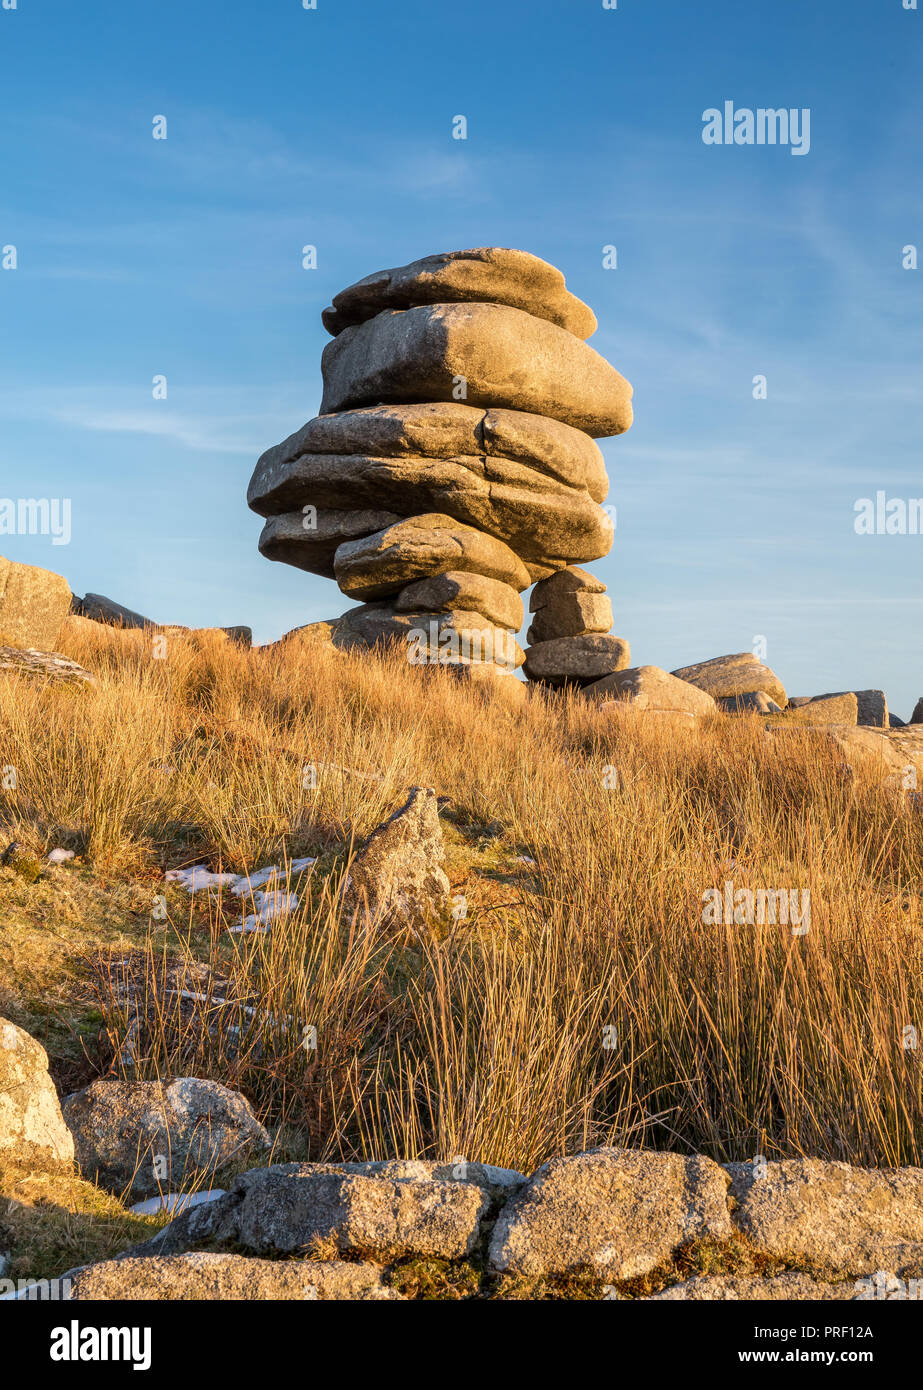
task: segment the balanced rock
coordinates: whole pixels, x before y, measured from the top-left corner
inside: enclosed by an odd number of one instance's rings
[[[615,528],[603,504],[608,488],[604,459],[592,436],[618,435],[632,424],[631,386],[583,340],[596,326],[592,313],[566,290],[562,274],[534,256],[498,247],[438,255],[366,277],[337,295],[323,319],[334,339],[324,350],[322,413],[260,457],[248,490],[248,504],[267,520],[259,543],[263,555],[336,580],[343,593],[367,603],[324,628],[321,639],[350,650],[418,638],[421,627],[430,633],[418,665],[444,664],[489,688],[524,659],[514,640],[523,618],[519,592],[538,583],[529,638],[536,651],[528,674],[557,685],[596,679],[627,663],[627,645],[610,635],[613,614],[603,586],[574,565],[609,553]],[[471,638],[478,628],[488,635],[487,649],[471,653]]]
[[[506,248],[485,247],[428,256],[404,266],[373,273],[334,296],[332,307],[323,311],[322,322],[333,336],[386,310],[403,309],[425,304],[464,302],[499,303],[523,310],[557,325],[584,340],[596,331],[597,321],[590,308],[566,290],[564,276],[554,266],[527,252]]]
[[[472,469],[475,460],[498,459],[522,465],[541,478],[585,491],[597,502],[604,501],[609,487],[604,460],[598,445],[584,432],[541,414],[502,409],[484,409],[454,401],[379,405],[318,416],[260,457],[248,491],[248,505],[264,516],[315,500],[325,505],[351,505],[351,501],[302,497],[291,487],[285,467],[305,455],[366,459],[464,460]],[[338,495],[352,498],[353,479]]]
[[[439,575],[418,580],[404,587],[395,599],[395,609],[399,612],[443,613],[458,610],[477,613],[499,627],[518,633],[524,618],[524,607],[518,592],[512,586],[478,573],[448,571]]]
[[[61,576],[44,569],[11,561],[0,555],[0,645],[49,651],[54,648],[71,607],[72,597],[69,587]]]
[[[382,510],[356,510],[311,508],[308,513],[301,511],[272,516],[267,520],[258,542],[260,552],[268,559],[283,562],[329,578],[335,578],[334,556],[337,549],[344,541],[367,537],[390,526],[401,519],[397,514]]]
[[[436,304],[392,312],[386,311],[356,327],[346,328],[323,350],[322,367],[324,386],[321,414],[382,402],[457,400],[461,387],[467,404],[500,407],[548,415],[596,437],[621,434],[632,425],[631,386],[602,356],[565,330],[518,309],[487,303]]]
[[[782,684],[771,670],[748,652],[720,657],[675,670],[671,673],[678,678],[697,686],[717,698],[734,696],[756,691],[765,691],[783,710],[788,702],[786,693]]]
[[[0,1169],[6,1165],[39,1170],[71,1167],[74,1157],[73,1138],[64,1120],[55,1087],[48,1070],[48,1058],[44,1049],[30,1034],[10,1021],[0,1018]]]
[[[64,1100],[63,1115],[74,1137],[76,1157],[83,1175],[118,1194],[127,1191],[140,1198],[208,1176],[231,1160],[269,1146],[269,1136],[257,1120],[247,1100],[239,1093],[207,1079],[181,1078],[169,1084],[101,1079]]]
[[[526,639],[530,644],[549,641],[561,637],[573,637],[596,633],[607,633],[611,630],[613,619],[611,603],[601,582],[578,567],[569,567],[536,584],[530,597],[530,612],[534,614]]]
[[[524,669],[528,678],[551,686],[586,685],[599,680],[604,676],[626,668],[630,661],[630,650],[628,642],[621,638],[610,635],[592,634],[578,637],[555,639],[530,646],[526,652]]]
[[[523,563],[506,544],[473,528],[461,525],[448,516],[430,513],[402,521],[360,540],[344,543],[337,549],[334,560],[337,582],[344,593],[361,599],[373,599],[393,595],[414,580],[433,577],[451,571],[471,571],[502,582],[520,591],[528,587],[529,575]]]

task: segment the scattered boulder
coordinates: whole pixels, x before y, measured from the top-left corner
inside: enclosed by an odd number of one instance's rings
[[[689,714],[696,717],[716,713],[716,701],[708,693],[652,665],[618,671],[584,687],[582,693],[586,698],[601,702],[616,701],[640,710]]]
[[[854,691],[858,705],[858,723],[864,726],[882,728],[888,728],[890,723],[886,696],[884,692],[879,690]]]
[[[652,1270],[684,1242],[701,1238],[728,1239],[733,1231],[727,1208],[728,1175],[712,1159],[602,1147],[571,1158],[554,1159],[542,1166],[500,1213],[490,1242],[489,1259],[494,1270],[527,1275],[561,1274],[586,1266],[610,1279],[630,1279]]]
[[[76,1158],[83,1175],[118,1194],[129,1191],[136,1198],[183,1186],[210,1176],[232,1160],[269,1146],[269,1138],[243,1095],[209,1079],[180,1078],[168,1084],[100,1079],[64,1100],[63,1115],[74,1137]]]
[[[700,1276],[673,1286],[651,1297],[648,1301],[850,1301],[859,1297],[853,1283],[836,1284],[818,1281],[806,1274],[798,1272],[785,1272],[773,1277]]]
[[[74,598],[71,611],[76,615],[96,622],[129,629],[152,628],[156,625],[149,619],[100,594],[88,593],[82,598]]]
[[[609,674],[626,668],[630,660],[630,649],[627,640],[611,635],[592,634],[573,638],[558,638],[530,646],[526,652],[524,669],[528,679],[552,686],[564,686],[570,684],[585,686]]]
[[[0,555],[0,642],[8,647],[32,649],[47,652],[54,648],[70,609],[72,597],[69,587],[62,577],[46,569],[14,562]]]
[[[760,662],[750,652],[745,652],[716,658],[672,671],[673,675],[706,691],[716,698],[743,695],[757,691],[763,691],[783,709],[788,703],[786,692],[781,682],[769,668]]]
[[[736,1225],[764,1252],[836,1277],[868,1275],[878,1270],[916,1277],[923,1274],[923,1168],[866,1170],[842,1163],[810,1159],[769,1162],[765,1167],[744,1163],[726,1165],[732,1179],[731,1194],[738,1204],[732,1217]]]
[[[102,1301],[205,1301],[350,1300],[354,1301],[399,1300],[401,1296],[383,1283],[380,1270],[373,1265],[335,1261],[284,1261],[250,1258],[238,1255],[197,1252],[173,1256],[126,1257],[84,1267],[70,1275],[70,1299]]]
[[[43,1047],[27,1032],[10,1021],[0,1017],[0,1168],[8,1165],[42,1170],[73,1166],[75,1143],[63,1117],[57,1093],[48,1071],[48,1057]]]
[[[847,693],[804,698],[796,697],[789,701],[788,712],[789,718],[801,722],[829,724],[855,725],[859,723],[859,707],[856,695],[851,692]]]
[[[372,915],[399,929],[416,929],[447,906],[451,885],[444,871],[445,853],[435,791],[430,788],[413,788],[407,801],[386,821],[376,828],[352,861],[344,886],[344,900],[347,910],[354,911],[364,902]]]
[[[923,724],[923,696],[918,701],[911,716],[909,723],[913,725]]]
[[[591,309],[565,289],[565,278],[554,266],[529,253],[508,248],[483,247],[428,256],[404,266],[372,273],[335,296],[331,307],[322,312],[322,323],[333,336],[386,310],[403,310],[417,305],[465,302],[505,304],[555,324],[583,340],[592,335],[598,325]]]

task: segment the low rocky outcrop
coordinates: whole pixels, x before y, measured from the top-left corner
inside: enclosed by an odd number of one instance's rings
[[[843,1163],[807,1160],[727,1165],[732,1180],[731,1194],[737,1204],[733,1221],[761,1251],[839,1278],[872,1274],[881,1269],[899,1276],[923,1276],[923,1169],[861,1169]]]
[[[582,692],[585,698],[604,703],[616,701],[634,709],[687,714],[696,717],[715,713],[717,708],[715,699],[705,691],[654,666],[644,666],[618,671],[584,687]]]
[[[0,673],[23,677],[33,680],[43,680],[79,686],[88,686],[96,684],[94,676],[78,663],[55,652],[0,646]]]
[[[288,1300],[349,1301],[397,1300],[401,1296],[383,1283],[381,1270],[373,1265],[335,1261],[275,1261],[230,1254],[195,1252],[171,1257],[157,1256],[106,1261],[79,1270],[70,1275],[70,1300],[143,1301],[273,1301]]]
[[[626,1280],[648,1272],[670,1256],[682,1243],[706,1237],[723,1241],[734,1233],[727,1206],[728,1174],[709,1158],[601,1147],[572,1158],[555,1159],[542,1166],[501,1212],[490,1240],[489,1259],[494,1270],[529,1275],[556,1274],[586,1267],[607,1278]]]

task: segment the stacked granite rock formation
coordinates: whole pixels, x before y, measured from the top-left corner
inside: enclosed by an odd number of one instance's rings
[[[485,248],[437,255],[368,277],[338,294],[322,319],[334,339],[324,350],[321,414],[260,458],[248,491],[248,505],[267,519],[259,543],[263,555],[336,580],[343,593],[362,602],[336,622],[334,640],[343,647],[406,641],[410,660],[446,663],[469,675],[511,673],[524,663],[529,678],[551,684],[588,683],[629,664],[628,644],[609,634],[613,615],[602,584],[572,563],[600,558],[610,550],[614,528],[602,504],[609,489],[604,460],[592,438],[620,434],[632,424],[631,386],[584,341],[597,327],[591,310],[567,291],[560,271],[524,251]],[[515,642],[523,620],[522,592],[534,583],[528,655]]]

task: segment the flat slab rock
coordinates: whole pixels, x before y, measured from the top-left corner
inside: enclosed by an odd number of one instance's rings
[[[700,688],[716,698],[740,695],[756,691],[764,691],[783,709],[787,703],[787,694],[781,682],[771,669],[757,660],[750,652],[719,657],[674,670],[671,674]]]
[[[131,1301],[262,1301],[295,1300],[342,1301],[399,1300],[401,1296],[383,1283],[380,1270],[373,1265],[335,1261],[277,1261],[227,1254],[196,1252],[173,1256],[125,1257],[85,1267],[70,1275],[70,1300]]]
[[[837,1277],[871,1275],[880,1270],[911,1277],[923,1276],[923,1168],[863,1169],[842,1163],[808,1159],[771,1162],[757,1168],[747,1163],[726,1165],[732,1180],[731,1195],[738,1202],[733,1221],[762,1251]]]
[[[836,1284],[816,1280],[806,1274],[798,1272],[785,1272],[773,1277],[701,1276],[671,1287],[643,1301],[853,1301],[861,1296],[854,1281]]]
[[[95,677],[81,665],[58,653],[41,651],[34,649],[21,649],[0,645],[0,673],[73,684],[79,686],[96,684]]]
[[[597,321],[591,309],[566,289],[564,275],[551,264],[527,252],[510,248],[483,247],[431,255],[400,267],[374,272],[337,294],[322,315],[323,323],[332,336],[387,309],[402,309],[421,304],[474,301],[505,304],[548,320],[584,340],[596,331]]]
[[[490,1242],[489,1257],[493,1270],[539,1276],[587,1267],[610,1279],[629,1279],[651,1271],[683,1243],[699,1238],[728,1239],[734,1233],[727,1207],[728,1174],[709,1158],[601,1147],[572,1158],[554,1159],[542,1166],[500,1213]]]
[[[382,404],[318,416],[261,455],[248,488],[248,506],[263,515],[288,510],[291,504],[321,499],[291,496],[288,467],[304,455],[373,460],[389,459],[454,460],[492,459],[523,465],[537,487],[544,480],[585,491],[597,502],[605,501],[609,485],[602,450],[587,434],[541,414],[506,409],[480,408],[452,400],[443,402]],[[353,506],[349,497],[324,503],[333,506]]]
[[[475,1182],[408,1177],[394,1178],[314,1164],[286,1164],[242,1173],[222,1198],[185,1211],[147,1243],[128,1253],[135,1255],[174,1254],[205,1240],[231,1241],[254,1254],[291,1253],[309,1249],[316,1242],[333,1242],[338,1250],[384,1260],[414,1254],[454,1260],[470,1253],[478,1239],[481,1220],[491,1207],[491,1195]]]
[[[358,326],[345,329],[324,350],[321,363],[324,386],[322,414],[383,402],[452,401],[458,398],[460,383],[464,384],[466,404],[511,409],[549,416],[597,438],[620,434],[632,425],[632,387],[603,357],[564,329],[515,308],[487,303],[439,303],[398,312],[384,312]]]
[[[624,639],[608,634],[590,634],[581,636],[558,638],[536,644],[528,648],[525,654],[525,674],[529,679],[553,686],[572,684],[584,685],[594,682],[611,673],[628,667],[630,660],[630,646]]]

